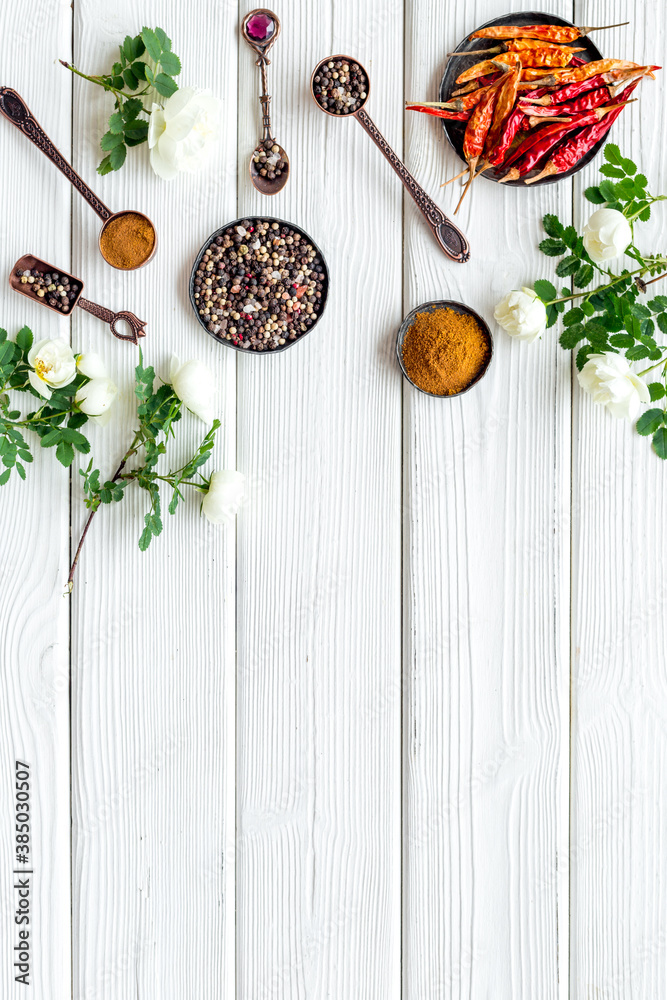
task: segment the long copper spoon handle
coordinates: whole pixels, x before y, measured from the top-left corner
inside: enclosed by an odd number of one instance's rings
[[[118,339],[131,341],[138,345],[138,338],[146,336],[145,326],[147,324],[130,311],[124,311],[115,313],[106,308],[80,296],[75,304],[91,314],[109,324],[111,331]],[[117,321],[125,321],[130,327],[133,333],[129,334],[120,333],[116,327]]]
[[[11,88],[0,87],[0,113],[5,117],[35,144],[62,172],[85,199],[104,222],[113,214],[88,186],[64,158],[40,126],[19,94]]]
[[[418,183],[386,141],[363,107],[354,112],[354,116],[382,152],[397,174],[412,197],[432,231],[441,248],[452,260],[463,263],[470,259],[470,247],[464,234],[449,220]]]

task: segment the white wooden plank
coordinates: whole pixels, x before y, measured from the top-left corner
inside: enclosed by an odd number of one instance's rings
[[[239,53],[239,212],[276,215],[304,227],[322,248],[331,269],[331,290],[325,318],[304,342],[278,357],[242,357],[239,361],[239,467],[250,474],[255,487],[239,527],[238,763],[239,857],[237,869],[238,995],[245,998],[365,997],[386,1000],[400,994],[400,380],[392,354],[392,337],[401,315],[401,190],[390,169],[354,121],[332,121],[314,105],[306,88],[315,62],[333,52],[349,52],[364,62],[372,77],[370,112],[400,152],[402,129],[402,5],[330,3],[277,5],[282,27],[269,70],[276,135],[290,155],[293,173],[285,191],[269,200],[250,190],[246,162],[259,136],[258,71],[244,42]],[[244,0],[241,16],[252,6]]]
[[[570,365],[551,334],[533,346],[515,343],[493,324],[493,306],[508,291],[545,274],[548,265],[536,248],[546,210],[569,216],[571,184],[510,191],[480,178],[458,217],[473,247],[469,265],[446,263],[411,205],[406,206],[405,310],[431,299],[454,299],[471,305],[495,328],[495,358],[482,384],[457,400],[431,400],[405,386],[404,673],[404,997],[416,1000],[428,997],[468,997],[512,1000],[567,996],[567,871],[558,861],[566,856],[568,830]],[[448,53],[473,27],[508,10],[506,1],[460,5],[407,4],[405,98],[434,100]],[[450,213],[458,197],[457,184],[439,192],[438,185],[461,168],[436,121],[412,114],[406,117],[407,163],[417,177]],[[528,1],[511,7],[531,9]],[[562,4],[545,5],[561,13]]]
[[[163,534],[144,555],[136,547],[146,503],[135,494],[121,505],[98,514],[87,539],[73,594],[72,699],[73,735],[74,995],[103,997],[154,996],[169,1000],[190,996],[234,996],[234,737],[235,669],[234,528],[216,529],[200,518],[196,501],[166,520]],[[75,85],[74,120],[76,164],[110,206],[144,209],[156,222],[160,243],[156,260],[139,272],[123,274],[108,267],[96,252],[98,221],[82,201],[74,206],[74,269],[85,281],[90,297],[110,307],[132,309],[149,323],[143,352],[159,373],[167,374],[170,354],[200,358],[212,365],[220,381],[219,412],[224,419],[214,464],[235,467],[235,369],[233,357],[223,353],[196,323],[187,298],[188,271],[201,242],[235,209],[235,121],[236,43],[233,7],[199,2],[183,5],[148,2],[139,13],[128,0],[109,6],[97,0],[81,0],[75,7],[75,59],[82,68],[101,72],[116,58],[117,43],[146,24],[164,26],[183,62],[181,85],[209,86],[223,101],[224,136],[217,159],[204,173],[165,183],[152,175],[146,147],[131,151],[122,173],[100,178],[94,173],[99,157],[98,141],[111,108],[101,91],[78,80]],[[115,341],[102,324],[82,313],[73,326],[76,344],[101,351],[124,389],[121,418],[93,435],[93,452],[110,472],[115,468],[133,426],[132,373],[137,351],[130,345]],[[202,437],[204,424],[186,416],[176,434],[191,446]],[[79,487],[73,490],[74,533],[77,538],[84,518]]]
[[[17,479],[0,490],[0,517],[3,533],[0,693],[0,813],[3,818],[0,839],[0,922],[1,932],[0,995],[9,998],[31,995],[56,1000],[70,994],[69,707],[69,611],[62,595],[67,574],[69,505],[69,475],[50,455],[42,453],[36,436],[27,434],[36,457],[24,484]],[[36,148],[4,119],[0,120],[0,244],[2,248],[2,309],[0,324],[13,338],[20,327],[27,323],[38,337],[70,337],[68,324],[12,292],[6,282],[11,266],[23,254],[30,251],[48,259],[70,260],[70,198],[67,185]],[[19,91],[52,138],[67,153],[70,147],[70,84],[53,66],[54,59],[71,53],[71,9],[59,2],[38,3],[31,16],[14,4],[0,7],[0,36],[3,40],[2,83]],[[19,942],[15,914],[18,898],[14,889],[15,847],[15,759],[31,764],[32,868],[29,989],[15,981],[14,948]],[[15,397],[24,412],[31,409],[26,396]]]
[[[664,898],[667,864],[664,847],[667,808],[664,797],[667,732],[665,724],[666,603],[667,595],[665,467],[631,425],[617,421],[592,405],[575,384],[573,478],[573,747],[571,876],[572,892],[571,997],[660,997],[667,993],[667,951]],[[576,4],[577,23],[596,25],[630,20],[630,26],[596,34],[604,55],[665,64],[665,7],[658,3],[585,0]],[[641,102],[625,110],[609,137],[642,166],[652,192],[664,191],[667,177],[664,143],[664,78],[660,72],[656,82],[646,81],[637,94]],[[637,243],[649,252],[664,245],[665,211],[657,205],[650,224],[636,228]],[[575,187],[575,222],[581,226],[593,209],[583,198],[583,189],[600,177],[595,163],[580,174]]]

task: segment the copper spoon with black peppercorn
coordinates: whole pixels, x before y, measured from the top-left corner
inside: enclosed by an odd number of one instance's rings
[[[263,137],[253,154],[250,163],[250,174],[252,183],[257,190],[266,195],[273,195],[282,190],[289,179],[290,167],[289,159],[285,151],[273,138],[269,106],[272,98],[268,93],[267,72],[266,68],[270,63],[267,54],[280,33],[280,22],[276,15],[268,9],[258,8],[248,13],[242,23],[242,33],[244,38],[258,55],[256,65],[260,68],[261,78],[261,93],[259,99],[262,106],[263,118]]]
[[[370,77],[360,62],[346,55],[337,54],[320,61],[313,72],[310,85],[311,93],[320,110],[334,117],[354,117],[375,143],[398,175],[424,217],[444,253],[456,262],[467,262],[470,258],[470,248],[466,237],[444,214],[418,183],[386,141],[368,114],[365,109],[370,89]],[[345,95],[345,85],[351,70],[361,81],[365,80],[365,90]],[[328,80],[334,72],[337,76],[330,81],[337,84],[340,78],[339,69],[343,72],[342,88],[337,85],[324,93],[321,86],[324,70],[329,74]],[[327,106],[323,105],[322,100],[326,101]],[[341,99],[337,100],[338,93]]]
[[[157,237],[153,223],[144,213],[132,210],[126,210],[114,213],[104,204],[76,172],[49,138],[34,117],[22,97],[12,88],[0,87],[0,113],[41,150],[44,154],[67,178],[102,220],[103,224],[98,239],[98,245],[101,255],[110,266],[123,270],[134,270],[145,265],[154,257],[157,247]],[[109,259],[104,252],[102,241],[103,234],[111,235],[115,222],[125,216],[134,216],[148,224],[153,233],[154,239],[152,249],[143,259],[131,267],[120,267]]]
[[[146,336],[145,322],[140,320],[134,313],[125,310],[115,313],[108,309],[82,297],[83,281],[33,255],[28,254],[22,256],[14,265],[10,273],[9,283],[12,289],[64,316],[69,316],[76,305],[109,324],[111,331],[115,337],[138,344],[138,338]],[[32,292],[32,283],[28,281],[25,271],[38,271],[40,275],[58,275],[60,280],[67,279],[74,297],[67,299],[65,310],[52,304],[47,297],[48,288],[42,297]],[[120,333],[116,326],[118,321],[126,322],[132,332],[128,334]]]

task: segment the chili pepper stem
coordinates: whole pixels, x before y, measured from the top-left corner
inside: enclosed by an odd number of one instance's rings
[[[453,177],[444,182],[441,186],[442,187],[446,186],[460,178],[464,176],[469,169],[467,165],[462,171]]]
[[[600,30],[606,30],[627,25],[631,23],[629,21],[608,25],[603,26],[583,27],[579,29],[580,35],[585,36],[593,31]]]
[[[505,51],[505,46],[501,45],[489,48],[478,50],[465,50],[447,53],[447,57],[453,57],[474,55],[481,54],[493,54],[503,52]]]
[[[469,178],[462,193],[453,214],[457,214],[466,195],[471,185],[475,175],[475,171],[479,156],[474,156],[469,162]]]
[[[515,166],[509,170],[507,174],[499,180],[499,183],[503,183],[519,179],[520,175],[520,171]]]

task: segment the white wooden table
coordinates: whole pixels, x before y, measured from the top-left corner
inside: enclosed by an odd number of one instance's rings
[[[207,361],[218,373],[223,424],[214,464],[243,471],[251,489],[236,526],[217,530],[200,519],[194,505],[171,521],[146,555],[136,547],[145,500],[138,496],[96,517],[70,600],[61,595],[84,515],[79,479],[39,451],[27,483],[3,488],[0,846],[1,997],[286,1000],[433,1000],[663,999],[667,994],[667,648],[667,508],[665,468],[629,425],[617,423],[583,397],[554,332],[529,348],[497,333],[495,360],[482,386],[454,401],[428,400],[403,384],[394,357],[395,330],[405,312],[429,298],[466,301],[488,318],[506,290],[553,273],[536,248],[546,210],[578,223],[597,162],[570,181],[529,191],[503,189],[482,179],[458,216],[474,253],[466,267],[448,263],[382,157],[355,123],[321,115],[307,92],[316,60],[338,50],[359,56],[373,78],[370,113],[422,184],[451,213],[455,193],[438,186],[460,168],[436,121],[403,113],[404,99],[434,99],[447,53],[474,25],[531,0],[276,2],[283,25],[270,72],[275,125],[294,167],[288,187],[270,202],[250,187],[246,162],[258,134],[257,69],[237,30],[248,1],[35,0],[0,6],[1,83],[17,88],[59,147],[110,206],[144,209],[159,226],[159,259],[144,271],[123,275],[106,266],[96,252],[97,219],[59,174],[6,122],[0,121],[0,242],[3,274],[27,251],[79,274],[94,300],[149,318],[145,358],[166,373],[171,352]],[[275,358],[239,356],[216,345],[195,322],[186,297],[193,255],[209,233],[237,216],[275,213],[305,228],[323,248],[333,276],[326,317],[306,342]],[[215,166],[167,185],[153,176],[144,146],[117,175],[95,175],[109,99],[55,63],[61,57],[95,73],[108,68],[119,40],[144,24],[164,26],[183,62],[182,84],[209,85],[224,101],[225,132]],[[68,324],[4,287],[0,323],[13,335],[22,324],[104,354],[124,391],[121,419],[92,432],[93,450],[112,471],[134,420],[130,376],[136,354],[83,312]],[[32,763],[35,860],[32,991],[13,983],[13,770],[16,757]],[[632,25],[597,37],[605,53],[645,62],[665,62],[665,6],[658,0],[544,0],[543,7],[585,25],[632,20]],[[613,138],[641,161],[653,189],[666,190],[664,80],[658,79],[614,127]],[[656,244],[666,216],[657,210],[650,232]]]

